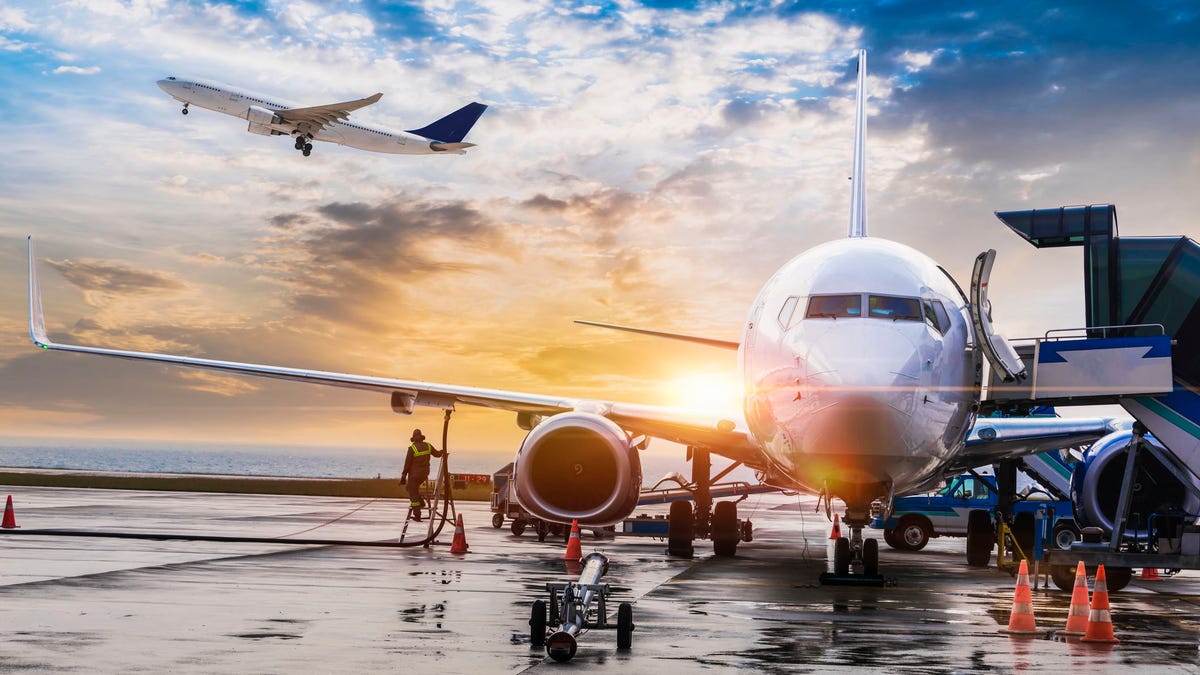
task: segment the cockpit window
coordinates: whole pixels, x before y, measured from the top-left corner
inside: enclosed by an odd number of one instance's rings
[[[940,333],[945,334],[950,327],[950,319],[942,303],[938,300],[924,300],[922,304],[924,311],[925,319],[928,324]]]
[[[809,301],[805,318],[826,318],[861,317],[861,296],[857,294],[849,294],[847,295],[830,295],[812,296]]]
[[[921,307],[919,299],[906,297],[875,295],[869,295],[868,300],[868,317],[896,320],[919,321],[923,320]]]
[[[789,329],[795,321],[796,309],[798,302],[802,299],[798,296],[792,296],[787,298],[778,316],[779,323],[785,331]]]

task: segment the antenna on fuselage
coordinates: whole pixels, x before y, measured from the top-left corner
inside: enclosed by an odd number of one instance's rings
[[[867,94],[865,88],[866,66],[866,50],[858,50],[858,67],[853,167],[851,179],[852,188],[848,237],[867,237],[865,191],[864,158],[866,134],[866,115],[865,111]]]

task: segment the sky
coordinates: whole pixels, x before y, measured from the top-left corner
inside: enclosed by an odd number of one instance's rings
[[[733,352],[574,325],[583,318],[737,341],[751,301],[774,270],[811,245],[846,236],[856,49],[869,52],[868,232],[922,249],[965,283],[976,253],[994,247],[993,319],[1013,339],[1083,324],[1082,253],[1077,249],[1035,251],[994,219],[993,211],[1094,203],[1116,203],[1121,235],[1198,235],[1200,171],[1200,14],[1193,3],[773,2],[337,2],[37,1],[0,3],[0,118],[6,130],[0,164],[0,436],[36,439],[125,439],[382,447],[403,445],[414,425],[437,430],[440,410],[397,416],[383,395],[188,371],[35,349],[28,340],[24,238],[37,238],[49,332],[60,341],[533,392],[687,406],[736,406],[736,363]],[[415,129],[473,100],[490,106],[466,140],[479,144],[464,156],[391,156],[321,144],[305,159],[284,139],[247,134],[244,122],[199,108],[188,115],[153,83],[167,75],[213,79],[311,106],[384,93],[352,120]],[[459,409],[451,446],[511,453],[523,437],[512,413]]]

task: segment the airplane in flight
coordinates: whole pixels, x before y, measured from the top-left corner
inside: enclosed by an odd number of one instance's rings
[[[307,157],[311,154],[313,141],[324,141],[368,151],[395,154],[462,154],[475,144],[462,140],[488,106],[474,101],[424,127],[407,131],[397,131],[378,126],[349,122],[349,113],[380,101],[382,93],[351,101],[323,105],[302,107],[272,97],[243,90],[219,82],[171,77],[157,81],[157,85],[169,95],[183,103],[182,114],[187,115],[191,104],[247,120],[249,133],[271,136],[291,136],[295,139],[294,147]]]
[[[835,572],[878,576],[878,542],[863,537],[873,501],[880,499],[889,513],[893,498],[927,489],[945,475],[1008,458],[1087,443],[1116,430],[1111,418],[990,418],[975,424],[981,393],[983,358],[1009,378],[1021,378],[1023,368],[1006,341],[992,332],[986,296],[991,257],[973,281],[970,300],[947,271],[930,258],[907,245],[868,236],[864,160],[866,136],[865,52],[859,52],[854,152],[848,236],[802,252],[772,275],[751,305],[738,342],[601,323],[596,325],[738,351],[744,410],[725,415],[661,406],[560,396],[59,343],[47,337],[32,239],[29,250],[30,331],[33,342],[42,348],[378,392],[389,395],[394,412],[410,413],[418,406],[452,410],[459,404],[516,412],[518,426],[528,432],[517,452],[513,477],[516,498],[527,511],[543,520],[595,526],[615,524],[634,512],[642,482],[639,451],[651,437],[686,445],[693,463],[693,480],[707,490],[711,453],[752,468],[765,484],[822,496],[828,514],[833,497],[845,503],[843,522],[849,534],[835,545]],[[702,516],[718,555],[734,555],[740,537],[735,501],[722,501],[711,512],[671,507],[670,540],[690,535]]]

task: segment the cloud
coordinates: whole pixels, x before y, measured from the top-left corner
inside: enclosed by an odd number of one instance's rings
[[[45,260],[46,264],[58,271],[72,284],[86,293],[99,293],[107,296],[118,295],[142,295],[181,290],[186,287],[183,283],[167,274],[139,269],[120,263],[114,263],[92,259],[67,260]]]
[[[88,76],[97,74],[102,71],[99,66],[80,67],[76,66],[59,66],[52,71],[53,74],[72,74]]]

